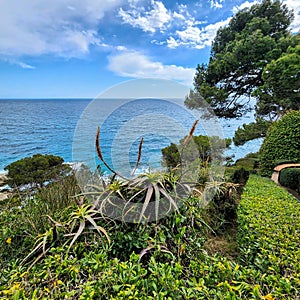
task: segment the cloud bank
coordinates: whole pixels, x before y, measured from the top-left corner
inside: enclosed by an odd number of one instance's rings
[[[17,57],[29,55],[34,56],[46,54],[53,54],[61,56],[74,57],[79,57],[88,53],[90,45],[101,45],[101,40],[97,35],[97,31],[99,20],[104,16],[105,12],[111,10],[122,3],[122,0],[61,0],[44,1],[28,0],[2,0],[0,12],[0,55],[5,56],[13,56]]]
[[[165,65],[160,62],[152,60],[143,54],[136,51],[126,51],[113,55],[109,57],[109,63],[108,68],[112,71],[120,76],[134,78],[154,78],[174,80],[185,84],[191,87],[195,71],[194,68],[185,68],[180,66],[172,65]]]

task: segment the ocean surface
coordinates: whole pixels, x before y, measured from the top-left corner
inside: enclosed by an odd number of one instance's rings
[[[116,168],[126,166],[133,168],[137,157],[140,138],[144,137],[141,166],[156,167],[160,166],[161,158],[161,149],[173,142],[177,142],[187,134],[196,117],[177,102],[154,99],[127,100],[123,99],[100,99],[96,100],[88,99],[20,99],[16,100],[8,99],[0,99],[0,173],[9,164],[17,160],[37,153],[57,155],[63,157],[66,162],[83,162],[93,167],[98,164],[96,157],[94,143],[97,126],[101,124],[101,146],[105,159]],[[219,125],[205,119],[198,124],[196,134],[211,134],[215,132],[224,137],[233,137],[235,130],[244,123],[250,123],[253,119],[253,115],[249,114],[240,120],[221,120]],[[262,140],[250,142],[241,147],[231,146],[226,155],[235,155],[234,159],[240,158],[251,152],[258,151]]]

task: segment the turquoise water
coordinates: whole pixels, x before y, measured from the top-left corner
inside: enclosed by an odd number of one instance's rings
[[[102,124],[101,144],[104,155],[110,163],[114,155],[117,164],[128,163],[132,167],[136,159],[140,137],[144,136],[143,153],[143,163],[157,167],[160,163],[161,149],[173,141],[181,137],[177,127],[170,121],[180,122],[187,132],[193,123],[194,119],[186,110],[170,102],[148,99],[127,102],[120,99],[103,99],[99,100],[97,108],[91,115],[91,123],[87,116],[93,100],[89,99],[20,99],[18,100],[0,100],[0,172],[10,163],[24,157],[38,153],[59,155],[69,162],[80,159],[78,144],[82,145],[83,160],[87,160],[84,153],[89,152],[94,154],[93,144],[83,145],[82,137],[75,139],[75,156],[74,152],[74,134],[78,136],[84,126],[90,127],[87,132],[92,132],[91,138],[93,142],[97,124]],[[251,114],[240,120],[220,121],[224,137],[232,137],[238,126],[244,123],[249,123],[253,118]],[[236,159],[242,157],[247,153],[257,151],[262,141],[254,141],[242,147],[233,147],[227,152],[228,156],[234,153]],[[197,134],[204,133],[200,123]],[[120,155],[125,148],[128,155]],[[154,133],[147,129],[155,127]],[[128,151],[128,140],[130,145]]]

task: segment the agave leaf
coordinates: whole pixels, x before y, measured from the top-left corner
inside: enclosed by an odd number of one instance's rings
[[[127,201],[126,202],[125,206],[129,203],[135,198],[146,190],[148,188],[145,188],[141,190],[136,193]]]
[[[178,207],[176,203],[172,197],[170,197],[170,196],[163,188],[159,187],[159,190],[161,194],[162,194],[169,200],[170,204],[172,204],[175,208],[177,211]]]
[[[148,253],[148,251],[154,248],[154,246],[152,245],[150,246],[149,246],[141,251],[140,254],[138,262],[140,262],[140,261],[144,255]]]
[[[129,208],[130,209],[125,212],[125,208],[126,209],[128,205],[131,205],[131,201],[142,193],[146,191],[145,190],[148,188],[145,188],[141,190],[136,193],[127,201],[126,202],[123,208],[122,217],[123,221],[124,219],[129,212],[133,209],[134,209],[134,205]]]
[[[112,194],[113,193],[109,193],[109,195],[108,195],[103,199],[98,201],[98,204],[100,201],[100,206],[98,210],[99,213],[101,214],[102,218],[105,218],[105,214],[104,211],[106,203],[108,203],[113,206],[115,206],[115,204],[111,201],[110,197]]]
[[[43,253],[45,253],[45,251],[47,240],[47,236],[45,235],[43,239],[42,245]]]
[[[104,234],[107,239],[109,243],[111,242],[107,232],[103,227],[97,225],[93,218],[89,216],[86,216],[86,218],[94,227],[98,232],[101,236],[101,231]]]
[[[142,219],[142,218],[144,215],[145,211],[149,204],[153,193],[153,186],[149,186],[147,189],[147,191],[144,203],[143,204],[142,210],[140,216],[139,220],[138,222],[140,223]]]
[[[173,258],[174,260],[175,258],[175,257],[173,253],[166,247],[164,246],[160,246],[160,250],[161,252],[171,254],[171,255]]]
[[[46,256],[46,253],[50,250],[50,246],[49,248],[40,254],[32,263],[29,267],[28,266],[27,272],[41,259],[45,254]]]
[[[126,201],[124,197],[120,191],[116,191],[116,193],[120,196],[122,200]]]
[[[125,212],[124,213],[126,206],[123,208],[122,213],[122,220],[123,222],[126,220],[124,220],[127,215],[128,214],[133,210],[135,209],[135,206],[133,205]],[[126,204],[127,206],[127,203]]]
[[[21,264],[21,265],[29,259],[36,251],[42,247],[43,243],[44,242],[40,242],[26,257],[22,260],[20,264]]]
[[[158,219],[159,210],[160,198],[160,194],[158,186],[155,183],[153,186],[155,193],[155,216],[157,222]]]
[[[60,223],[54,220],[51,216],[47,215],[46,216],[55,224],[53,225],[62,227],[64,226]]]
[[[36,243],[38,243],[30,253],[22,260],[21,265],[27,261],[28,261],[28,259],[41,249],[43,250],[41,257],[46,253],[46,249],[47,239],[50,235],[52,232],[52,228],[46,232],[37,239]]]
[[[70,249],[80,235],[83,231],[85,227],[85,222],[84,220],[80,220],[80,224],[79,228],[70,244],[68,250]]]

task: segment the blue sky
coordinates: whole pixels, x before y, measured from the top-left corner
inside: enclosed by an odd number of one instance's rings
[[[140,78],[156,78],[173,80],[191,87],[197,63],[208,62],[211,43],[219,27],[228,24],[232,15],[241,9],[252,5],[257,1],[231,0],[181,0],[177,1],[169,0],[41,0],[1,0],[0,5],[0,98],[79,98],[83,97],[94,98],[105,89],[129,79]],[[290,9],[294,9],[295,19],[291,27],[291,32],[298,32],[300,28],[300,0],[284,0]]]

